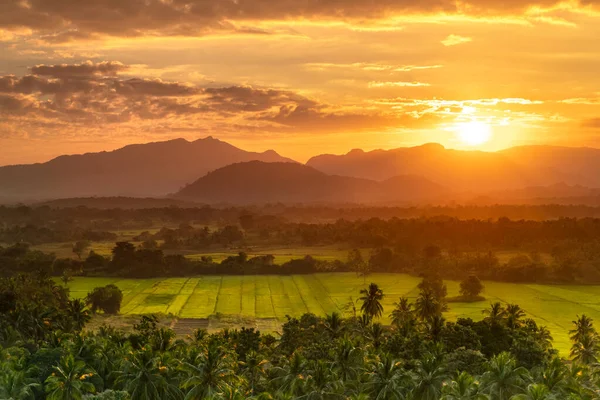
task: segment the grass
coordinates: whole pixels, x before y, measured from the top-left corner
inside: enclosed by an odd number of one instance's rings
[[[299,316],[306,312],[322,315],[335,311],[342,312],[347,309],[348,303],[358,299],[360,290],[366,285],[364,280],[351,273],[330,273],[326,274],[281,276],[277,275],[255,276],[207,276],[184,278],[150,279],[143,280],[108,278],[89,278],[77,277],[68,285],[74,298],[82,298],[95,287],[113,283],[125,292],[121,312],[126,315],[157,313],[185,318],[207,318],[217,314],[228,318],[259,321],[277,320],[282,323],[287,315]],[[492,282],[485,282],[484,301],[452,302],[445,316],[449,321],[461,317],[469,317],[477,320],[482,318],[482,310],[495,301],[519,304],[531,318],[548,327],[553,335],[556,347],[565,355],[570,346],[568,331],[577,315],[586,314],[600,323],[600,286],[516,284]],[[378,273],[367,277],[366,283],[377,282],[385,293],[383,323],[390,323],[389,315],[398,299],[403,296],[414,300],[418,294],[419,278],[401,274],[390,274]],[[449,297],[459,297],[459,282],[447,281]]]

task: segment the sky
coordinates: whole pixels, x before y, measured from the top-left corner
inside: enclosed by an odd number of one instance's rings
[[[385,149],[438,142],[449,148],[492,150],[521,145],[537,144],[600,147],[600,1],[508,0],[132,0],[3,0],[0,4],[0,165],[42,162],[59,155],[110,150],[129,144],[183,138],[193,140],[210,135],[245,149],[256,151],[271,149],[302,162],[320,153],[342,154],[354,148]]]

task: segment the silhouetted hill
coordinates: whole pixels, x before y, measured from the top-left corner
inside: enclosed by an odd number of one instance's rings
[[[384,180],[397,175],[417,175],[458,191],[485,192],[534,186],[546,186],[564,182],[570,185],[583,185],[593,187],[600,187],[600,150],[594,149],[538,146],[520,147],[498,152],[466,151],[447,149],[438,144],[428,144],[422,146],[365,152],[361,150],[354,150],[344,155],[322,155],[311,158],[306,164],[325,173],[379,180]]]
[[[130,145],[114,151],[78,155],[60,156],[46,163],[0,167],[0,195],[3,199],[24,200],[39,200],[74,197],[103,196],[161,196],[175,192],[185,185],[210,171],[234,163],[253,160],[268,162],[294,162],[270,150],[263,153],[248,152],[211,137],[191,142],[181,139],[144,144]]]
[[[312,168],[300,164],[284,163],[268,163],[253,161],[230,165],[209,173],[186,187],[176,194],[177,198],[209,203],[255,204],[281,202],[286,203],[382,203],[405,202],[437,198],[448,191],[442,187],[419,177],[396,177],[383,182],[357,178],[327,175]]]

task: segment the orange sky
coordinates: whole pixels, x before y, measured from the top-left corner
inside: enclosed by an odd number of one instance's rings
[[[249,150],[275,149],[282,154],[303,161],[316,153],[343,153],[357,147],[365,149],[401,147],[436,141],[448,147],[468,148],[458,137],[461,124],[475,121],[491,126],[492,140],[478,148],[492,150],[522,144],[552,144],[600,147],[600,7],[593,1],[511,0],[427,1],[401,0],[333,0],[328,2],[313,0],[102,0],[74,2],[70,0],[4,0],[0,6],[0,165],[44,161],[60,154],[108,150],[127,144],[176,138],[194,139],[211,135]]]

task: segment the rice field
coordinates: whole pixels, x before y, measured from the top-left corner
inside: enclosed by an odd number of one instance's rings
[[[124,296],[121,312],[128,315],[155,313],[170,314],[182,318],[205,318],[216,315],[240,316],[245,318],[285,320],[286,315],[299,316],[307,312],[323,315],[336,311],[346,313],[349,304],[359,298],[359,290],[365,286],[362,279],[351,273],[332,273],[311,275],[221,276],[207,276],[158,279],[76,278],[68,284],[73,297],[82,298],[95,287],[113,283],[122,289]],[[495,301],[519,304],[531,318],[550,329],[555,340],[555,346],[565,353],[570,346],[568,332],[576,316],[584,313],[600,323],[600,286],[582,286],[519,284],[485,282],[484,301],[476,303],[451,303],[445,318],[452,320],[461,317],[482,319],[482,310]],[[383,323],[389,323],[389,315],[399,297],[415,298],[418,294],[417,285],[421,279],[402,274],[377,273],[368,277],[366,281],[378,283],[385,293]],[[458,295],[458,282],[448,281],[448,296]]]

